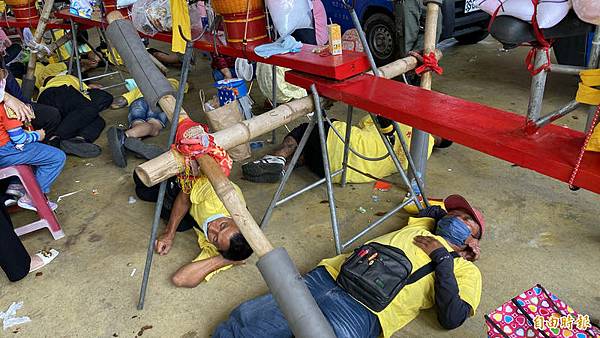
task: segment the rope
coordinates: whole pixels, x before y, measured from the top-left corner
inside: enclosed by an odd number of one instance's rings
[[[381,157],[375,158],[367,157],[367,156],[360,153],[354,149],[349,145],[348,146],[349,150],[355,155],[364,160],[374,162],[383,160],[387,158],[391,154],[387,153]],[[341,135],[334,127],[331,120],[330,121],[329,117],[325,116],[326,122],[330,125],[330,129],[333,130],[336,135],[342,142],[343,143],[345,143],[345,140]]]
[[[414,51],[410,51],[408,54],[416,58],[419,62],[423,63],[415,69],[415,74],[420,75],[423,73],[432,71],[439,75],[443,75],[443,68],[439,65],[438,61],[434,52],[430,52],[429,54],[425,54],[421,55],[420,53]]]
[[[574,182],[580,168],[580,166],[588,144],[589,143],[594,130],[594,126],[597,124],[600,113],[600,104],[595,112],[594,117],[592,121],[591,126],[587,132],[584,142],[580,150],[575,166],[568,183],[571,188],[574,188]]]
[[[536,39],[539,46],[533,46],[526,58],[526,62],[527,68],[531,75],[534,76],[540,73],[540,72],[548,70],[551,66],[549,50],[553,41],[547,41],[544,36],[539,26],[537,19],[537,13],[538,5],[540,0],[531,0],[533,5],[533,13],[531,21]],[[538,68],[535,68],[535,58],[538,49],[542,48],[541,49],[546,53],[546,63]]]

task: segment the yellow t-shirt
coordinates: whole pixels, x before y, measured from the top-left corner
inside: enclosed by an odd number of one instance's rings
[[[351,132],[350,143],[351,147],[359,153],[368,157],[376,158],[387,154],[387,150],[374,124],[369,116],[365,116],[360,122],[358,126],[353,126]],[[380,161],[368,161],[364,160],[350,152],[348,159],[348,165],[376,177],[381,178],[388,176],[397,172],[396,168],[392,160],[389,156],[385,159]],[[328,155],[332,172],[336,171],[342,168],[343,155],[344,149],[344,142],[330,129],[328,133],[327,142]],[[362,183],[374,181],[374,180],[351,169],[347,170],[347,181],[350,183]],[[394,150],[398,157],[404,169],[407,169],[407,160],[402,150],[401,142],[397,139],[394,145]],[[346,129],[346,122],[340,121],[334,121],[332,124],[344,140]],[[400,124],[401,132],[404,134],[407,144],[410,144],[412,132],[412,127]],[[433,149],[434,139],[430,137],[429,142],[428,157]],[[340,174],[334,178],[334,183],[339,183],[341,179]]]
[[[389,337],[417,317],[421,309],[428,309],[435,305],[434,272],[422,278],[413,284],[405,286],[388,306],[379,313],[375,313],[379,319],[384,337]],[[428,255],[421,249],[413,244],[413,238],[419,235],[426,236],[435,236],[449,251],[453,250],[443,238],[432,234],[435,224],[435,220],[431,218],[409,218],[408,225],[401,229],[372,240],[374,242],[388,245],[402,249],[411,262],[415,271],[431,261]],[[473,316],[480,302],[482,283],[480,271],[473,263],[462,258],[454,259],[454,271],[459,290],[460,297],[471,306]],[[349,254],[344,254],[321,261],[319,265],[324,265],[333,278],[337,278],[341,266]]]
[[[143,95],[138,87],[136,87],[131,90],[121,95],[126,99],[128,107],[134,101],[142,97],[143,97]],[[174,90],[178,90],[179,85],[179,81],[173,78],[168,78],[167,80],[169,81]],[[189,84],[188,86],[187,82],[184,88],[184,93],[187,93],[189,88]]]
[[[222,214],[226,216],[230,215],[217,195],[207,177],[201,176],[194,184],[190,193],[191,206],[189,212],[197,223],[200,225],[210,217],[218,214]],[[198,237],[198,244],[201,250],[200,254],[192,262],[203,260],[220,255],[215,245],[209,242],[203,232],[196,228],[194,228]],[[217,272],[224,271],[232,266],[228,265],[209,274],[204,280],[209,281]],[[245,203],[241,190],[237,185],[232,183],[240,199]]]
[[[34,72],[35,80],[36,80],[35,85],[38,89],[43,87],[43,82],[44,84],[45,79],[51,76],[55,76],[59,74],[67,71],[67,67],[65,63],[51,63],[47,65],[37,62],[36,67]]]
[[[89,88],[84,82],[83,85],[83,91],[80,91],[80,86],[78,78],[72,75],[58,75],[53,78],[49,80],[45,87],[41,88],[39,95],[44,91],[49,88],[59,87],[65,85],[72,87],[81,92],[81,94],[89,100],[91,99],[87,92]]]

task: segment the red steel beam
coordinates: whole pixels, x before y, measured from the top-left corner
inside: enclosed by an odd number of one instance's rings
[[[417,128],[453,141],[468,147],[562,181],[568,182],[584,139],[584,133],[555,125],[548,125],[533,135],[526,135],[523,130],[526,118],[516,114],[432,91],[425,90],[399,82],[364,74],[341,82],[334,81],[307,74],[291,71],[286,73],[286,81],[307,89],[314,83],[321,95]],[[600,194],[600,153],[586,152],[574,185]]]

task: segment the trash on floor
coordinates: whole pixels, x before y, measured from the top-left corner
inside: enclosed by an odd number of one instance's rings
[[[21,317],[16,317],[16,311],[22,308],[23,304],[22,301],[17,303],[13,302],[9,307],[6,312],[0,312],[0,317],[3,321],[3,329],[6,330],[6,329],[14,326],[23,324],[27,323],[31,321],[29,317],[25,316]]]
[[[389,191],[391,188],[391,183],[383,180],[379,180],[374,183],[374,188],[380,191]]]
[[[78,193],[82,191],[82,189],[79,190],[65,194],[59,196],[56,201],[57,203],[61,201],[63,198],[71,196]]]
[[[363,214],[366,213],[366,209],[362,207],[359,207],[355,210],[358,211],[358,212]]]
[[[129,196],[128,200],[128,204],[134,204],[138,201],[137,200],[135,197],[131,196]]]

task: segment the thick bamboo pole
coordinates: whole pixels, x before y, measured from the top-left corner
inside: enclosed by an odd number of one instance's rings
[[[34,36],[34,42],[39,44],[41,42],[54,2],[54,0],[46,0],[43,7]],[[33,88],[31,84],[35,83],[34,82],[34,77],[37,59],[37,53],[31,53],[30,57],[28,62],[27,71],[23,79],[24,83],[30,84],[24,87],[30,88],[24,92],[26,97],[31,98],[33,94]]]
[[[424,48],[423,55],[427,55],[430,53],[435,51],[436,40],[437,34],[437,25],[440,7],[438,3],[434,1],[427,2],[426,23],[424,35]],[[425,72],[421,78],[420,86],[424,89],[431,90],[432,80],[432,72]]]
[[[311,97],[306,97],[281,105],[266,113],[245,121],[240,122],[230,127],[212,134],[216,143],[227,150],[256,138],[307,114],[313,111],[314,105]],[[158,157],[139,165],[135,170],[142,182],[148,186],[152,186],[178,174],[184,169],[183,158],[175,151],[168,151]],[[415,68],[419,62],[412,56],[402,58],[378,69],[384,78],[393,78],[399,76]],[[435,50],[437,59],[442,57],[441,51]]]

